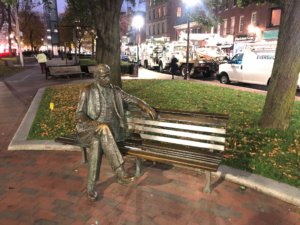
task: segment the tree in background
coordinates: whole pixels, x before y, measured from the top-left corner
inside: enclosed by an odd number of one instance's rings
[[[27,24],[23,31],[23,42],[25,45],[29,45],[31,46],[31,50],[35,51],[39,49],[43,44],[42,38],[44,38],[44,23],[39,20],[36,15],[33,15],[31,19]],[[20,20],[20,26],[24,25],[23,24],[22,17]]]

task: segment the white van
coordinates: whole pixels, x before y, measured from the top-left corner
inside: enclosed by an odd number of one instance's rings
[[[219,74],[216,75],[220,83],[227,84],[231,82],[240,82],[254,84],[265,85],[269,85],[270,79],[275,58],[275,49],[271,49],[267,50],[254,50],[250,51],[246,50],[243,52],[238,53],[230,60],[225,64],[219,65]],[[299,89],[300,85],[300,80],[298,80],[297,89]]]

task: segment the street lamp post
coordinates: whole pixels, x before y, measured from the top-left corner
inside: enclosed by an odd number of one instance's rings
[[[188,12],[187,12],[191,6],[195,5],[198,1],[199,0],[184,0],[182,1],[186,3],[186,9],[187,25],[187,47],[186,64],[186,73],[184,77],[185,80],[189,80],[190,79],[189,68],[189,51],[190,35],[190,22]]]
[[[139,47],[141,39],[140,36],[140,30],[141,28],[144,24],[144,20],[142,16],[136,16],[133,18],[133,22],[132,23],[134,27],[138,29],[139,33],[138,38],[137,53],[137,62],[139,68]]]

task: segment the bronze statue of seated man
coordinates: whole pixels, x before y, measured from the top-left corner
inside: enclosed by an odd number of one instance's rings
[[[97,201],[96,183],[99,179],[100,167],[103,153],[105,154],[113,170],[116,173],[119,183],[127,183],[132,182],[135,178],[135,176],[128,173],[123,167],[124,161],[118,148],[116,142],[126,140],[126,119],[124,113],[123,103],[133,103],[146,112],[149,117],[153,119],[157,117],[156,111],[146,103],[138,98],[130,95],[117,86],[113,86],[110,82],[111,76],[110,68],[104,64],[99,64],[95,69],[94,77],[96,82],[86,87],[81,91],[76,112],[76,118],[78,122],[77,127],[77,140],[81,143],[90,145],[89,164],[87,191],[87,197],[89,201]]]

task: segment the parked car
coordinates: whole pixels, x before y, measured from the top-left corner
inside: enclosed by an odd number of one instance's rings
[[[120,56],[120,60],[128,62],[129,60],[129,56],[124,54],[121,54]]]

